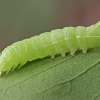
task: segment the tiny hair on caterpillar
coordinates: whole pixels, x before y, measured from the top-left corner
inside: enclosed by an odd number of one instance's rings
[[[7,72],[7,74],[10,70],[14,70],[17,66],[19,68],[26,64],[28,62],[26,61],[31,61],[39,58],[41,59],[47,56],[51,56],[51,58],[54,58],[56,54],[61,54],[63,58],[64,57],[66,52],[70,52],[71,55],[74,55],[76,51],[77,50],[79,49],[83,51],[83,53],[86,53],[87,51],[87,49],[96,47],[100,46],[100,21],[95,24],[87,27],[82,26],[72,27],[73,26],[66,27],[62,29],[57,29],[53,30],[50,32],[45,32],[39,35],[34,36],[28,39],[25,39],[21,41],[16,42],[9,46],[3,50],[1,55],[0,58],[0,74],[1,76],[2,72]]]

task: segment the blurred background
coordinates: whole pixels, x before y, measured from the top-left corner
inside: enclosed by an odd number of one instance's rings
[[[50,31],[54,29],[61,28],[68,26],[77,26],[79,25],[84,26],[88,26],[95,23],[100,20],[100,0],[0,0],[0,51],[1,51],[7,46],[13,43],[14,42],[24,39],[24,38],[28,38],[37,34],[44,33],[42,32]]]

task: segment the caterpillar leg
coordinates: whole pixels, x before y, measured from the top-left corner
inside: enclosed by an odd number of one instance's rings
[[[19,69],[25,64],[19,64],[17,68],[18,69]]]
[[[83,50],[83,53],[86,53],[87,52],[87,48],[86,50]]]
[[[55,57],[55,55],[51,55],[51,59],[54,59]]]
[[[0,77],[2,73],[0,70]]]
[[[13,67],[12,66],[11,71],[15,71],[13,70],[17,67]],[[16,66],[19,67],[19,66],[20,65]]]
[[[20,69],[21,67],[21,65],[18,65],[17,69]]]
[[[13,71],[15,68],[16,67],[12,67],[11,71]]]
[[[8,70],[7,72],[6,70],[6,74],[8,74],[10,70]]]
[[[11,71],[11,67],[10,69],[6,71],[6,75],[7,74]]]
[[[66,57],[65,53],[61,53],[62,58],[63,57]]]
[[[75,52],[76,51],[72,51],[71,50],[70,55],[74,56]]]

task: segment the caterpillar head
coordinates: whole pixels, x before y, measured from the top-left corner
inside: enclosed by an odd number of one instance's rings
[[[11,68],[12,64],[11,63],[11,54],[10,56],[4,53],[0,56],[0,76],[1,74],[1,73],[6,71],[9,72]]]

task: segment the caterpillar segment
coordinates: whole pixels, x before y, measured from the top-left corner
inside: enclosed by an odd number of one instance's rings
[[[21,41],[16,42],[6,48],[2,51],[2,55],[0,57],[0,74],[1,76],[2,72],[8,72],[15,69],[16,67],[19,68],[26,64],[28,62],[26,61],[31,61],[39,58],[41,59],[47,56],[51,56],[52,60],[55,56],[55,55],[60,53],[63,56],[61,57],[65,57],[65,53],[68,52],[70,52],[71,55],[74,55],[77,49],[79,49],[83,51],[83,53],[86,53],[88,48],[92,48],[100,46],[100,22],[97,22],[96,24],[86,27],[82,26],[72,27],[66,27],[62,29],[57,29],[50,31],[52,32],[47,32],[43,33],[38,36],[34,36],[28,39],[25,39]]]

